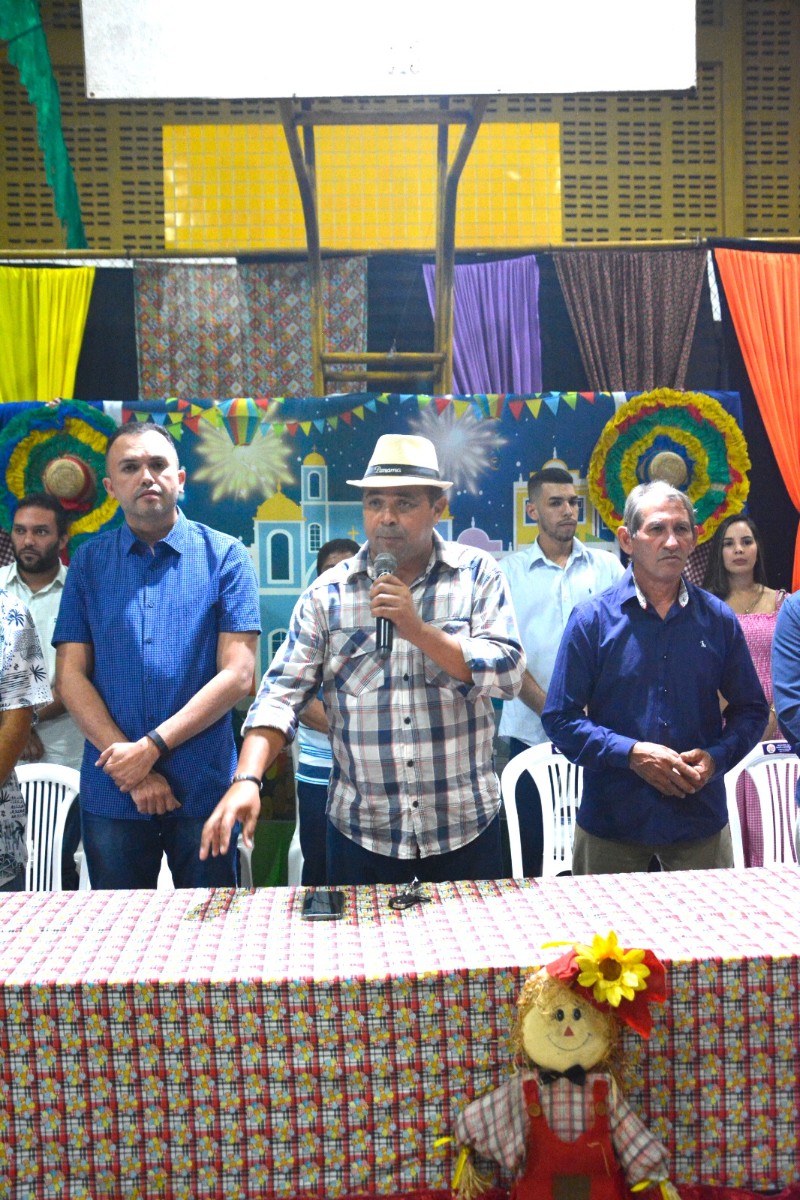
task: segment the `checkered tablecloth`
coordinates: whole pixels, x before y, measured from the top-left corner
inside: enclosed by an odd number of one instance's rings
[[[648,945],[667,962],[670,993],[647,1044],[626,1035],[632,1082],[627,1095],[670,1148],[674,1181],[776,1189],[798,1179],[798,988],[800,870],[779,869],[430,886],[431,903],[399,913],[387,909],[391,888],[349,889],[343,922],[301,922],[302,890],[123,892],[9,895],[0,899],[0,1197],[99,1200],[103,1197],[236,1200],[245,1197],[325,1198],[366,1193],[392,1195],[448,1187],[454,1152],[432,1143],[451,1131],[455,1112],[507,1076],[512,1005],[526,972],[563,951],[544,942],[581,940],[614,927],[625,945]]]

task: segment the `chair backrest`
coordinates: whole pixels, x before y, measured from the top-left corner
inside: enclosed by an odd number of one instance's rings
[[[797,809],[795,796],[800,764],[797,754],[786,752],[766,753],[760,743],[737,766],[726,773],[725,780],[729,818],[735,808],[738,817],[736,789],[739,778],[746,772],[756,789],[763,837],[763,866],[798,862],[795,841],[795,825]],[[732,835],[736,834],[731,823]],[[734,850],[734,861],[736,866],[736,854]]]
[[[514,845],[512,839],[512,821],[519,844],[519,827],[516,812],[515,794],[518,780],[523,772],[528,772],[537,788],[542,808],[543,838],[543,876],[554,876],[571,870],[572,848],[576,818],[581,796],[583,771],[567,759],[549,743],[529,748],[509,761],[501,776],[501,788],[508,826],[512,861],[512,873],[516,879],[522,875],[521,847],[519,852],[518,871],[514,858]]]
[[[45,763],[23,763],[15,768],[27,809],[26,835],[28,855],[25,889],[29,891],[57,891],[62,887],[61,866],[63,834],[68,811],[80,788],[80,774],[75,768]]]

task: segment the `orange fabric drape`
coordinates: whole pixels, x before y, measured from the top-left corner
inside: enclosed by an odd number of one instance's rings
[[[795,507],[800,513],[800,254],[732,250],[719,248],[714,252],[747,371],[779,469]],[[800,587],[800,530],[798,526],[794,555],[793,589]]]

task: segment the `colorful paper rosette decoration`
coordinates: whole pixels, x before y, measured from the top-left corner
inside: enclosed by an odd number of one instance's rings
[[[10,530],[18,500],[27,494],[46,490],[58,495],[67,510],[72,513],[69,548],[71,553],[88,536],[119,523],[122,519],[117,501],[106,494],[102,481],[105,474],[105,449],[109,436],[116,428],[115,421],[93,406],[80,401],[63,400],[56,403],[36,404],[10,420],[0,433],[0,525]]]
[[[750,461],[744,436],[735,419],[711,396],[662,388],[636,396],[621,406],[603,430],[593,452],[588,475],[589,495],[606,525],[614,532],[622,523],[626,497],[636,485],[661,478],[686,493],[695,508],[700,544],[708,540],[726,517],[742,510],[748,494]]]

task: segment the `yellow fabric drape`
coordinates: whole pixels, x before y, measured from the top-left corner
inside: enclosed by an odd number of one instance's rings
[[[714,252],[748,374],[781,475],[794,505],[800,511],[800,254],[742,251],[718,248]],[[800,526],[795,545],[793,589],[800,587]]]
[[[0,267],[0,401],[50,401],[60,398],[73,399],[76,370],[95,273],[94,266],[57,269]]]

